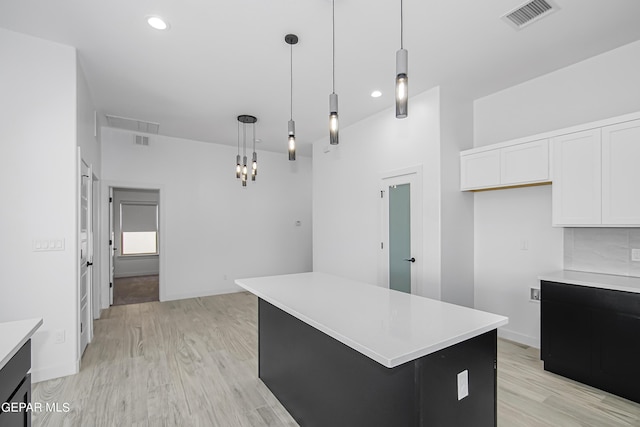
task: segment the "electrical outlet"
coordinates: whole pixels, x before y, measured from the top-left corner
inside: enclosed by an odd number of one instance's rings
[[[632,249],[631,252],[631,260],[634,261],[640,261],[640,249]]]
[[[55,330],[54,337],[55,343],[57,344],[61,344],[65,342],[65,330],[63,329],[57,329],[59,330]]]
[[[531,288],[530,291],[530,300],[533,301],[539,302],[541,298],[541,290],[537,288]]]
[[[468,378],[468,370],[465,370],[457,374],[457,384],[458,400],[461,400],[469,395]]]

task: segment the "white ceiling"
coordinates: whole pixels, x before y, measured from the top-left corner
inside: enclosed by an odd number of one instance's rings
[[[300,154],[310,154],[310,143],[328,135],[328,98],[331,88],[331,0],[0,0],[0,26],[76,47],[98,112],[160,123],[160,134],[236,146],[237,140],[237,114],[251,114],[258,117],[257,137],[263,140],[257,148],[286,153],[287,122],[289,118],[289,46],[283,41],[286,33],[296,33],[301,40],[294,48],[294,115]],[[561,10],[517,32],[499,18],[524,0],[404,0],[405,47],[409,52],[410,95],[441,84],[452,88],[472,100],[639,39],[640,0],[555,0]],[[395,53],[400,43],[399,0],[336,0],[336,92],[339,96],[341,128],[393,105]],[[156,31],[145,23],[148,14],[166,17],[172,27],[167,32]],[[383,96],[376,99],[369,97],[372,90],[381,89]]]

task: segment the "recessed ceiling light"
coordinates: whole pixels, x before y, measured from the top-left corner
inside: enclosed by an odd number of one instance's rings
[[[381,91],[377,90],[375,90],[371,93],[371,97],[376,98],[380,97],[382,95]]]
[[[147,20],[148,24],[152,27],[159,30],[165,30],[169,28],[169,24],[160,17],[156,16],[151,16],[147,18]]]

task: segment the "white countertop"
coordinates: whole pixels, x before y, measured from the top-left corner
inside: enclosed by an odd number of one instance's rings
[[[235,280],[235,283],[266,301],[387,367],[391,368],[474,337],[508,323],[508,318],[497,315],[351,280],[321,273],[307,273]]]
[[[2,369],[10,359],[14,356],[33,334],[43,323],[42,317],[35,319],[31,319],[1,323],[0,324],[0,369]]]
[[[545,274],[539,276],[540,280],[550,281],[576,285],[592,287],[629,292],[640,293],[640,278],[634,277],[584,272],[568,270],[561,270]]]

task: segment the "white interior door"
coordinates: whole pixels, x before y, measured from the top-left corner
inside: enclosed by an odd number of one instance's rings
[[[388,288],[409,293],[419,293],[420,287],[420,272],[423,264],[422,253],[422,211],[421,168],[417,167],[384,174],[381,180],[381,216],[382,220],[379,265],[379,284]]]
[[[79,296],[80,318],[80,355],[82,355],[87,345],[91,338],[92,320],[91,313],[91,304],[92,260],[92,254],[93,250],[92,245],[92,203],[91,196],[93,184],[91,167],[81,160],[80,193],[80,267]]]
[[[113,305],[113,296],[114,274],[115,264],[114,259],[116,252],[117,248],[115,246],[114,219],[113,192],[113,188],[109,186],[109,270],[109,305]]]

